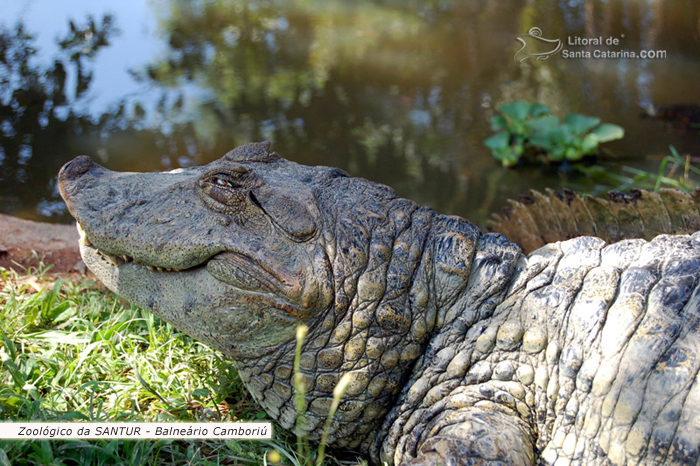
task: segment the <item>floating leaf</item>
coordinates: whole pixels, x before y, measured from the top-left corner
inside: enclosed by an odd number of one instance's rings
[[[507,120],[501,115],[495,115],[491,120],[491,129],[494,131],[499,131],[507,128]]]
[[[552,140],[550,133],[539,133],[533,135],[528,142],[530,146],[546,151],[551,151],[555,146]]]
[[[501,151],[494,156],[500,161],[504,167],[511,167],[516,165],[519,159],[519,156],[514,154],[510,149],[506,149],[508,150]]]
[[[573,146],[569,146],[566,150],[564,154],[566,159],[572,161],[576,161],[581,159],[583,155],[582,151],[580,151],[577,147]]]
[[[512,146],[511,150],[516,157],[519,158],[524,152],[524,144],[522,140],[523,139],[518,139]]]
[[[555,116],[546,116],[540,118],[528,120],[525,124],[529,129],[535,133],[547,133],[547,134],[556,128],[559,124],[559,118]]]
[[[530,102],[521,101],[505,104],[498,107],[498,110],[503,114],[515,120],[524,120],[527,116],[530,110],[531,106]]]
[[[564,160],[564,156],[565,148],[561,146],[556,146],[550,151],[548,159],[554,161],[562,161]]]
[[[614,140],[621,139],[624,135],[624,129],[617,125],[607,123],[601,125],[594,129],[591,133],[596,135],[599,142],[606,142]]]
[[[485,140],[484,143],[488,148],[495,152],[501,150],[508,148],[510,144],[510,136],[508,132],[503,131]]]
[[[584,155],[594,154],[597,150],[600,142],[597,136],[592,133],[588,133],[581,142],[580,146],[581,150]]]
[[[546,106],[542,104],[537,103],[533,103],[531,106],[529,113],[531,117],[538,117],[546,115],[550,115],[552,113],[550,109]]]
[[[577,135],[581,135],[587,132],[601,123],[600,118],[587,116],[574,113],[570,113],[564,117],[564,123],[570,126],[573,133]]]
[[[525,125],[525,120],[514,120],[510,119],[508,123],[507,131],[513,136],[517,136],[524,137],[529,133]]]
[[[552,142],[557,146],[561,146],[562,149],[564,149],[570,145],[572,141],[573,137],[571,128],[567,125],[560,125],[553,129],[550,134],[551,134]]]

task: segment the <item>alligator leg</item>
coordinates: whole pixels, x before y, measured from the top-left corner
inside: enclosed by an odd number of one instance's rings
[[[535,450],[535,437],[533,431],[519,415],[506,406],[490,402],[484,402],[482,407],[474,407],[445,412],[431,421],[420,434],[414,458],[407,454],[399,461],[398,465],[425,466],[509,465],[526,466],[534,465],[536,461]]]

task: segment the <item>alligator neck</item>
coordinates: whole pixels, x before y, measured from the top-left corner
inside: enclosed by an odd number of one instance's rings
[[[305,341],[300,360],[300,377],[306,389],[308,403],[304,425],[311,439],[319,439],[332,399],[332,393],[342,374],[349,373],[352,378],[332,425],[329,438],[335,446],[366,451],[389,410],[394,403],[431,335],[438,319],[438,298],[445,291],[436,292],[434,280],[434,238],[433,219],[437,217],[432,210],[402,199],[395,199],[381,206],[362,206],[366,209],[375,208],[354,218],[334,218],[335,232],[326,243],[327,254],[332,265],[335,293],[333,306],[308,323],[310,329]],[[240,374],[256,401],[285,428],[294,430],[297,423],[293,384],[294,341],[291,341],[260,358],[236,361]],[[341,213],[356,212],[357,208],[336,209]]]
[[[515,271],[519,260],[524,259],[520,248],[502,235],[493,233],[481,234],[476,227],[464,219],[445,216],[443,232],[435,237],[435,277],[436,289],[443,290],[439,295],[439,311],[434,334],[439,334],[445,329],[454,327],[454,322],[458,319],[465,325],[470,327],[490,317],[496,307],[505,298],[515,275]]]
[[[520,248],[499,234],[481,234],[476,227],[463,219],[454,217],[436,216],[433,223],[433,286],[437,306],[435,324],[420,357],[416,362],[395,406],[387,416],[373,443],[369,448],[371,457],[378,463],[396,449],[401,433],[410,428],[410,417],[427,392],[446,371],[446,362],[450,362],[455,357],[454,350],[463,341],[474,340],[483,332],[498,306],[507,297],[523,257]],[[469,356],[465,354],[464,366],[470,365]]]
[[[332,400],[332,391],[343,374],[351,373],[351,381],[331,426],[329,441],[335,446],[368,452],[387,414],[414,373],[420,358],[456,319],[464,317],[465,294],[475,294],[489,282],[488,270],[494,260],[488,253],[497,248],[492,235],[483,236],[475,226],[461,218],[438,215],[428,208],[419,207],[409,201],[395,199],[381,210],[374,210],[354,218],[335,218],[336,231],[326,249],[333,268],[335,303],[311,323],[300,359],[300,378],[305,386],[307,403],[303,426],[312,440],[319,440]],[[255,399],[285,428],[295,430],[297,423],[293,384],[294,342],[290,341],[262,358],[237,361],[241,376]],[[341,212],[352,212],[358,209],[340,209]]]

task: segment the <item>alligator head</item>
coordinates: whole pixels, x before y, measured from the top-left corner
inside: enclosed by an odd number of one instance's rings
[[[431,209],[397,197],[394,191],[384,185],[349,176],[336,168],[299,166],[270,151],[268,142],[241,146],[208,165],[159,173],[120,173],[107,170],[83,155],[64,165],[59,175],[60,190],[81,231],[81,250],[85,263],[109,289],[172,323],[177,328],[233,358],[250,393],[284,428],[292,428],[297,420],[291,385],[296,329],[301,322],[310,328],[300,357],[300,373],[310,402],[305,424],[311,438],[319,438],[335,385],[344,373],[352,376],[343,402],[334,419],[329,440],[337,446],[368,449],[374,435],[399,394],[434,329],[441,325],[460,290],[466,285],[479,234],[478,229],[462,219],[437,215]]]
[[[310,185],[344,173],[334,169],[311,169],[285,160],[270,152],[268,143],[243,145],[210,165],[161,173],[121,173],[108,170],[94,163],[89,157],[80,156],[64,166],[59,175],[60,190],[81,232],[81,252],[86,264],[106,286],[125,298],[151,310],[184,331],[233,357],[256,356],[293,337],[296,323],[312,320],[315,310],[328,308],[333,298],[327,258],[320,233],[324,224]]]

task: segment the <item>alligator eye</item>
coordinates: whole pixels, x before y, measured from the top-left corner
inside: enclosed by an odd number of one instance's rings
[[[216,186],[234,190],[243,188],[243,186],[234,180],[229,175],[225,174],[214,174],[209,177],[205,182]]]
[[[228,207],[241,208],[243,203],[247,196],[246,193],[249,188],[245,175],[241,176],[235,177],[226,173],[215,173],[205,177],[200,180],[200,186],[207,196],[215,201]]]

